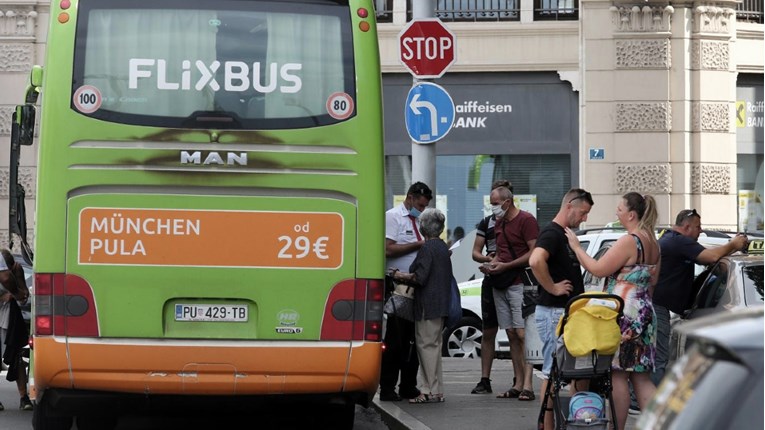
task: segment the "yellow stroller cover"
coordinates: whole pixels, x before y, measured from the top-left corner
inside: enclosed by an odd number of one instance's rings
[[[595,292],[587,292],[572,299],[567,306],[568,313],[562,316],[557,326],[556,333],[559,337],[563,333],[563,340],[566,350],[574,357],[586,356],[596,352],[600,355],[614,355],[620,346],[621,334],[618,319],[623,302],[616,296]],[[591,298],[587,295],[593,295],[598,296]]]

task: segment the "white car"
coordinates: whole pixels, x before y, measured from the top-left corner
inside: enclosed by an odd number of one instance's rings
[[[482,326],[481,297],[481,286],[484,275],[478,270],[479,264],[472,259],[472,250],[476,235],[476,230],[471,230],[459,243],[452,247],[452,253],[451,257],[454,275],[459,285],[463,315],[458,324],[450,329],[444,332],[443,347],[442,352],[444,356],[463,358],[478,358],[481,354]],[[533,312],[525,318],[526,354],[526,359],[530,364],[542,365],[542,344],[537,331]],[[505,330],[499,330],[495,342],[495,356],[503,358],[509,358],[509,342]],[[537,286],[526,286],[523,296],[531,298],[536,295]]]
[[[459,323],[453,328],[444,333],[443,348],[443,355],[452,357],[475,358],[480,357],[482,334],[481,307],[481,286],[483,278],[459,283],[463,316]],[[526,353],[525,357],[528,362],[535,365],[542,365],[542,344],[537,331],[533,312],[525,318]],[[495,356],[499,358],[509,358],[510,354],[509,342],[505,330],[499,330],[495,342]],[[536,286],[525,286],[524,295],[536,296]]]
[[[482,335],[481,306],[481,285],[484,275],[478,270],[479,264],[472,259],[472,250],[476,235],[476,230],[472,230],[457,244],[453,245],[451,258],[454,275],[458,283],[461,295],[463,316],[456,326],[444,332],[443,347],[442,352],[444,356],[463,358],[476,358],[480,356]],[[609,245],[613,243],[626,233],[625,229],[611,225],[602,228],[586,229],[577,232],[581,246],[585,248],[588,254],[594,256],[600,251],[600,256]],[[526,318],[526,359],[533,364],[541,364],[541,341],[538,336],[533,313]],[[704,231],[698,241],[706,245],[719,245],[731,239],[726,233]],[[509,342],[505,332],[501,329],[497,335],[495,346],[495,355],[501,357],[509,357]],[[582,269],[585,277],[585,290],[599,289],[599,279],[592,279],[591,275]],[[533,295],[538,287],[527,287],[526,294]],[[659,228],[657,236],[663,233]]]

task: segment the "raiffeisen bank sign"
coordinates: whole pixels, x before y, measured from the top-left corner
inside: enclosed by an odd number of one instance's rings
[[[453,128],[487,128],[487,120],[492,121],[497,120],[501,121],[506,119],[506,116],[512,114],[512,105],[508,104],[496,104],[488,100],[468,100],[455,105],[456,116]]]

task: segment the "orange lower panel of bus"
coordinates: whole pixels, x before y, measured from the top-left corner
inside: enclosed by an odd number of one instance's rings
[[[169,341],[165,342],[138,341],[132,344],[124,340],[102,342],[97,340],[80,342],[70,340],[68,345],[53,338],[34,338],[34,383],[37,392],[50,388],[66,388],[129,393],[166,394],[245,395],[332,393],[350,392],[374,394],[379,381],[381,343],[358,342],[349,349],[347,343],[336,342],[330,345],[318,342],[312,345],[293,343],[226,343],[203,342],[196,344]]]

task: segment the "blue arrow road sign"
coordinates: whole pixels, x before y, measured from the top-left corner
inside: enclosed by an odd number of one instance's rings
[[[445,89],[436,84],[428,82],[419,82],[410,89],[405,106],[405,120],[408,134],[415,143],[431,143],[440,140],[450,131],[455,119],[455,107],[452,99]]]

